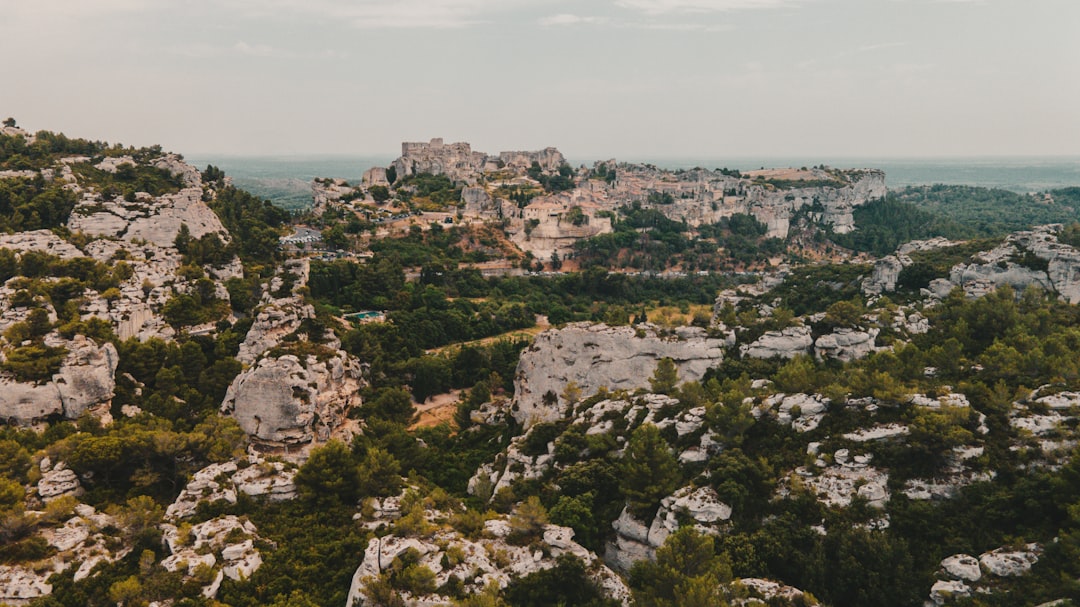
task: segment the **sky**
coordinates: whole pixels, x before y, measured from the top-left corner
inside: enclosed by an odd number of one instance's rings
[[[401,141],[467,141],[485,152],[554,146],[573,158],[739,157],[1080,156],[1080,0],[0,0],[0,112],[33,132],[40,129],[139,146],[156,144],[184,154],[290,155],[397,154]]]

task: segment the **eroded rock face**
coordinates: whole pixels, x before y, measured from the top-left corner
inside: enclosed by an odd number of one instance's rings
[[[758,578],[742,578],[736,582],[749,592],[750,597],[746,599],[734,599],[731,604],[737,607],[759,605],[762,600],[771,604],[778,600],[785,601],[793,605],[804,605],[808,607],[813,607],[821,604],[815,600],[812,600],[800,589],[774,581]]]
[[[213,580],[203,588],[203,597],[214,598],[224,577],[239,581],[247,579],[262,565],[261,553],[253,546],[258,537],[257,529],[251,522],[232,515],[226,515],[194,525],[186,535],[182,534],[176,526],[168,523],[161,525],[164,541],[172,554],[161,561],[161,566],[170,572],[183,571],[185,578],[192,578],[203,568],[211,568]]]
[[[52,586],[47,579],[54,573],[61,573],[76,568],[72,578],[77,582],[90,576],[92,570],[99,562],[112,562],[127,555],[130,550],[127,546],[113,551],[103,529],[117,525],[117,521],[85,504],[80,504],[74,507],[74,513],[64,522],[38,529],[37,533],[55,553],[45,560],[35,562],[32,566],[22,565],[0,565],[0,604],[26,605],[30,600],[50,595],[52,591]]]
[[[196,473],[166,511],[166,520],[175,521],[195,515],[199,503],[211,504],[219,500],[235,505],[239,492],[255,497],[264,497],[272,501],[292,500],[296,495],[295,476],[297,468],[282,462],[270,462],[254,456],[249,456],[240,460],[209,465]]]
[[[663,358],[671,358],[677,366],[680,381],[696,381],[701,379],[706,371],[723,360],[724,340],[708,338],[703,329],[682,328],[672,335],[663,335],[654,327],[645,324],[638,327],[611,327],[600,324],[577,323],[540,333],[531,347],[522,353],[515,378],[515,418],[527,427],[542,421],[552,421],[564,416],[566,403],[562,393],[569,382],[575,382],[585,397],[593,394],[600,388],[633,390],[647,387],[659,361]]]
[[[240,374],[229,387],[222,405],[222,412],[235,418],[253,440],[270,447],[287,447],[327,441],[342,427],[349,410],[360,402],[358,392],[361,385],[360,365],[344,353],[339,352],[324,361],[310,355],[301,360],[296,355],[285,355],[275,358],[263,358],[253,367]]]
[[[12,234],[0,234],[0,248],[4,248],[19,252],[28,251],[35,251],[57,256],[63,259],[70,259],[85,256],[78,248],[48,230],[36,230],[25,232],[19,232]]]
[[[740,353],[744,357],[767,359],[776,357],[789,358],[809,353],[814,342],[812,337],[810,328],[806,326],[794,326],[786,328],[781,331],[769,331],[752,343],[740,345]]]
[[[639,560],[655,560],[655,552],[680,526],[680,520],[685,520],[703,533],[716,534],[722,525],[731,517],[732,508],[721,501],[715,491],[710,487],[695,488],[688,485],[663,499],[657,512],[648,528],[625,509],[613,525],[615,536],[605,549],[605,561],[614,569],[621,572],[628,572],[633,563]]]
[[[161,247],[171,247],[183,223],[187,225],[192,237],[197,239],[206,234],[216,233],[227,243],[229,235],[215,213],[202,200],[202,189],[198,187],[187,187],[179,192],[155,198],[144,196],[132,203],[121,200],[105,200],[99,197],[86,199],[74,209],[67,227],[73,231],[80,231],[92,236],[117,238],[129,241],[144,240]]]
[[[38,482],[36,489],[39,496],[47,502],[65,495],[79,496],[83,493],[83,489],[76,473],[67,467],[65,463],[59,462],[53,465],[48,457],[44,457],[39,464],[42,475]]]
[[[856,329],[843,327],[836,329],[833,333],[821,336],[814,343],[815,356],[819,359],[835,359],[845,362],[863,358],[876,351],[875,341],[880,330],[873,328],[863,331]]]
[[[1057,223],[1011,234],[1003,244],[990,251],[975,256],[971,263],[959,264],[952,269],[949,279],[953,284],[962,286],[969,295],[978,296],[992,289],[1006,284],[1020,290],[1032,285],[1057,293],[1070,303],[1080,303],[1080,251],[1071,246],[1058,242],[1057,235],[1061,228]]]
[[[301,291],[307,284],[310,273],[310,262],[306,258],[287,261],[279,273],[269,282],[260,302],[261,306],[255,317],[254,321],[238,351],[237,359],[246,364],[251,364],[266,351],[280,344],[285,337],[299,329],[303,320],[315,317],[314,307],[304,302]],[[292,280],[292,287],[282,292],[286,276]]]
[[[17,381],[9,376],[0,377],[0,417],[20,425],[28,425],[59,413],[68,419],[76,419],[91,408],[108,403],[114,395],[115,383],[114,375],[118,362],[118,354],[111,342],[99,347],[90,339],[77,334],[71,341],[58,340],[49,345],[62,345],[69,350],[58,372],[49,381],[39,384]]]
[[[506,518],[486,520],[484,538],[471,540],[452,530],[439,531],[430,537],[403,537],[391,536],[372,538],[364,552],[362,561],[354,575],[346,603],[346,607],[359,607],[364,605],[362,592],[368,583],[390,568],[396,558],[411,550],[419,556],[419,564],[428,568],[435,574],[436,587],[442,586],[453,576],[465,581],[465,594],[477,594],[492,583],[504,588],[514,579],[552,568],[563,554],[576,557],[585,563],[589,576],[607,597],[628,605],[630,593],[624,582],[592,553],[573,541],[573,529],[545,524],[537,545],[521,546],[508,542],[511,527]],[[445,596],[434,594],[416,596],[407,593],[402,596],[406,606],[413,607],[443,605],[448,600]],[[430,520],[445,514],[427,510],[424,515]],[[450,548],[463,557],[449,560],[446,554]]]

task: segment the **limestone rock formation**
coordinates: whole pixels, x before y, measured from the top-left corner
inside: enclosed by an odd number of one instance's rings
[[[862,358],[876,351],[875,341],[880,330],[876,328],[872,328],[865,331],[843,327],[836,329],[833,333],[820,336],[814,343],[815,356],[819,359],[835,359],[846,362]]]
[[[72,340],[55,340],[48,345],[61,345],[67,349],[67,354],[58,371],[50,380],[42,383],[21,382],[8,375],[0,376],[0,417],[20,425],[29,425],[53,415],[62,415],[68,419],[75,419],[91,408],[108,403],[114,395],[115,383],[114,377],[118,361],[118,354],[111,342],[99,347],[90,339],[77,334]]]
[[[950,273],[949,281],[964,288],[967,293],[976,296],[996,287],[1007,284],[1019,290],[1034,285],[1058,294],[1067,301],[1074,304],[1080,302],[1080,251],[1071,246],[1058,242],[1057,234],[1061,229],[1061,225],[1053,224],[1011,234],[1003,244],[990,251],[979,254],[969,263],[956,265]]]
[[[171,554],[161,561],[161,566],[171,572],[182,571],[185,578],[193,578],[204,568],[210,568],[213,580],[203,587],[202,595],[212,599],[216,594],[224,577],[238,581],[248,579],[263,563],[261,555],[253,543],[259,539],[257,528],[251,522],[232,515],[225,515],[191,526],[188,537],[184,537],[176,526],[166,523],[161,525],[164,541]]]
[[[779,331],[768,331],[751,344],[744,344],[740,346],[740,353],[744,357],[767,359],[776,357],[785,358],[792,358],[801,354],[808,354],[814,342],[812,337],[810,328],[806,326],[792,326]]]
[[[61,573],[76,568],[72,578],[77,582],[89,577],[93,568],[101,562],[113,562],[127,555],[131,548],[125,547],[116,548],[112,538],[105,530],[118,524],[116,520],[86,504],[77,504],[71,516],[61,523],[52,524],[37,529],[36,534],[54,551],[48,558],[26,565],[0,565],[0,603],[14,605],[26,605],[30,600],[48,596],[54,590],[48,580],[53,573]]]
[[[294,481],[297,468],[282,462],[270,462],[254,456],[249,456],[239,460],[210,465],[197,472],[165,512],[166,519],[174,522],[194,515],[200,503],[211,504],[220,500],[235,505],[239,492],[254,497],[264,497],[272,501],[280,501],[296,498],[296,487]]]
[[[227,242],[230,237],[215,213],[202,200],[202,189],[198,187],[188,187],[177,193],[154,198],[146,195],[141,196],[135,203],[129,203],[121,199],[107,200],[97,197],[83,200],[72,213],[67,227],[73,231],[80,231],[92,236],[117,238],[129,241],[146,241],[160,247],[172,246],[182,224],[187,225],[193,238],[199,238],[204,235],[214,233]]]
[[[65,259],[70,259],[85,256],[78,248],[48,230],[34,230],[36,231],[18,232],[11,234],[0,234],[0,248],[10,249],[17,252],[32,251],[42,252]]]
[[[585,563],[589,576],[602,590],[606,596],[628,606],[630,593],[624,582],[601,562],[597,556],[573,541],[573,529],[546,524],[539,534],[540,538],[534,545],[522,546],[510,542],[511,526],[506,518],[486,520],[483,537],[472,540],[451,529],[443,528],[429,537],[399,536],[373,537],[365,550],[362,561],[355,572],[346,603],[347,607],[364,606],[363,589],[370,581],[391,568],[396,558],[411,550],[419,556],[419,564],[434,572],[436,588],[442,586],[453,576],[464,581],[466,594],[478,594],[491,583],[505,588],[513,579],[555,567],[558,557],[565,555],[576,557]],[[446,603],[447,597],[432,593],[418,596],[403,593],[404,604],[410,607],[441,605]],[[424,511],[425,518],[433,523],[449,514],[428,509]],[[393,520],[399,513],[388,514],[386,518],[380,518],[379,523]],[[451,549],[456,553],[452,561],[446,554]]]
[[[656,514],[648,528],[625,509],[613,525],[615,536],[605,549],[605,559],[608,565],[620,572],[628,572],[635,561],[655,558],[655,552],[667,539],[670,535],[679,529],[681,520],[685,520],[703,533],[717,534],[721,525],[731,517],[732,508],[720,501],[715,491],[710,487],[695,488],[687,486],[664,498]]]
[[[82,495],[83,491],[81,484],[75,472],[67,467],[64,462],[59,462],[53,465],[47,456],[41,460],[39,466],[42,474],[36,488],[38,496],[47,502],[65,495],[78,496]]]
[[[751,410],[756,419],[767,415],[775,419],[778,423],[790,426],[800,432],[806,432],[817,428],[827,411],[829,401],[826,397],[816,394],[811,395],[799,393],[791,394],[777,393],[765,397]]]
[[[351,408],[359,403],[358,391],[361,385],[360,366],[345,353],[336,352],[332,357],[322,360],[310,355],[303,359],[291,354],[273,358],[263,358],[253,367],[241,373],[229,387],[221,407],[223,412],[234,417],[253,440],[264,447],[279,448],[299,447],[315,442],[326,442],[341,429]]]
[[[991,595],[997,591],[1000,578],[1021,576],[1026,575],[1037,561],[1042,550],[1038,544],[1031,543],[1020,549],[1003,547],[983,553],[979,558],[964,554],[953,555],[941,561],[941,568],[938,574],[939,579],[934,583],[930,591],[928,604],[937,607],[953,604],[955,599],[962,599],[976,595]]]
[[[809,607],[814,607],[820,604],[801,590],[775,581],[758,578],[742,578],[736,581],[737,585],[748,591],[750,595],[747,599],[736,598],[730,603],[735,607],[747,607],[759,605],[763,603],[771,605],[779,601],[784,601],[779,604],[802,605]]]
[[[701,379],[706,371],[723,360],[724,341],[707,337],[703,329],[684,328],[671,335],[665,335],[651,325],[612,327],[600,324],[574,323],[560,329],[552,329],[539,334],[533,344],[521,354],[515,378],[515,418],[527,427],[538,422],[558,419],[565,414],[566,401],[562,391],[572,381],[581,389],[582,396],[592,395],[600,388],[632,390],[647,387],[659,360],[669,357],[676,363],[680,381],[695,381]]]
[[[301,292],[306,287],[310,272],[310,263],[307,258],[287,261],[266,287],[253,323],[239,348],[237,359],[246,364],[251,364],[266,351],[280,344],[285,337],[297,331],[305,319],[315,318],[314,307],[305,302]],[[291,288],[285,288],[287,280],[292,282]],[[322,336],[333,340],[332,336]]]

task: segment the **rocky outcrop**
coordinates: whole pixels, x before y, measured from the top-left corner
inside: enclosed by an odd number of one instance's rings
[[[677,366],[680,381],[698,381],[707,370],[723,361],[723,340],[709,338],[703,329],[682,328],[670,335],[662,334],[656,327],[649,325],[614,327],[600,324],[576,323],[561,329],[552,329],[539,334],[533,344],[521,354],[515,378],[515,402],[514,417],[527,427],[541,421],[552,421],[565,415],[566,400],[563,393],[568,383],[575,382],[584,397],[593,394],[601,388],[634,390],[647,387],[659,361],[664,358],[671,358]]]
[[[84,253],[72,244],[64,240],[49,230],[36,230],[25,232],[19,232],[11,234],[0,234],[0,248],[10,249],[16,252],[35,251],[49,254],[65,259],[84,257]]]
[[[220,501],[235,505],[239,493],[255,497],[264,497],[272,502],[293,499],[296,495],[295,477],[296,467],[283,462],[270,462],[254,456],[249,456],[239,460],[210,465],[197,472],[166,511],[165,518],[174,522],[194,515],[200,503],[211,504]]]
[[[899,246],[895,254],[886,256],[878,260],[875,264],[871,275],[863,280],[861,287],[864,294],[872,296],[895,291],[900,274],[903,269],[913,263],[910,254],[914,252],[928,251],[962,244],[940,237],[924,240],[910,241]]]
[[[970,597],[976,594],[981,595],[994,594],[997,590],[1002,578],[1021,576],[1026,575],[1039,559],[1041,548],[1038,544],[1028,544],[1022,548],[1018,549],[1004,547],[984,553],[978,558],[965,554],[956,554],[942,560],[937,580],[931,587],[928,604],[937,607],[953,604],[954,600]]]
[[[703,533],[716,534],[724,523],[731,517],[732,508],[720,501],[715,491],[710,487],[695,488],[688,485],[663,499],[655,516],[648,526],[638,520],[625,509],[613,525],[615,536],[605,549],[605,562],[614,569],[621,572],[628,572],[633,563],[640,560],[655,560],[655,552],[681,525],[680,521],[685,521]]]
[[[274,358],[262,358],[256,365],[237,376],[228,389],[221,408],[222,412],[233,417],[255,442],[264,447],[279,448],[297,447],[329,440],[344,426],[348,412],[360,402],[361,375],[359,365],[345,353],[339,352],[323,360],[309,354],[302,360],[297,356],[289,354]]]
[[[202,200],[202,189],[198,187],[188,187],[175,194],[170,194],[155,198],[144,194],[134,202],[130,203],[122,199],[106,200],[96,197],[85,199],[73,210],[67,228],[92,236],[122,239],[128,241],[145,241],[160,247],[172,247],[182,224],[187,226],[192,237],[196,239],[211,233],[218,234],[223,241],[229,241],[229,235],[215,213]]]
[[[486,520],[482,537],[473,539],[451,529],[442,529],[427,537],[389,535],[372,538],[354,575],[346,603],[346,607],[360,607],[366,604],[363,597],[364,587],[392,567],[395,561],[409,551],[418,558],[417,565],[428,568],[434,575],[436,588],[443,587],[452,576],[464,582],[464,592],[468,595],[481,593],[490,583],[504,588],[514,579],[552,568],[563,555],[580,559],[586,566],[588,575],[607,597],[628,605],[630,593],[624,582],[601,562],[597,556],[573,541],[574,531],[567,527],[546,524],[538,534],[538,538],[532,545],[519,545],[510,541],[512,526],[506,517]],[[429,606],[447,604],[448,597],[436,593],[417,596],[402,592],[403,604],[409,607]],[[432,523],[446,517],[447,513],[425,509],[425,518]]]
[[[171,572],[181,571],[186,579],[198,577],[212,580],[203,588],[202,595],[207,598],[215,597],[224,577],[240,582],[247,579],[262,565],[261,553],[255,548],[255,542],[259,539],[257,528],[251,522],[232,515],[226,515],[191,526],[189,531],[182,534],[178,527],[167,523],[162,525],[163,539],[171,554],[160,562],[163,568]]]
[[[1020,291],[1029,286],[1036,286],[1056,293],[1071,304],[1080,303],[1080,251],[1071,246],[1058,242],[1057,235],[1061,229],[1060,225],[1054,224],[1014,233],[1007,237],[1003,244],[990,251],[978,254],[969,263],[956,265],[949,274],[950,283],[963,287],[967,295],[978,296],[1001,285],[1009,285]]]
[[[805,394],[799,393],[791,394],[777,393],[761,398],[759,405],[755,405],[751,411],[754,416],[759,419],[765,416],[770,416],[780,424],[787,425],[800,432],[806,432],[817,428],[827,411],[829,399],[817,394]]]
[[[310,263],[306,258],[286,262],[265,288],[261,302],[261,306],[255,316],[254,321],[238,351],[237,359],[246,364],[251,364],[266,351],[280,344],[284,338],[298,330],[305,319],[315,318],[315,311],[313,306],[305,302],[302,293],[307,284],[310,272]],[[287,277],[292,283],[292,287],[281,293]]]
[[[847,362],[865,357],[879,349],[874,344],[880,329],[872,328],[865,331],[845,327],[835,329],[833,333],[820,336],[814,343],[814,354],[819,359],[834,359]]]
[[[39,464],[41,475],[36,487],[37,494],[43,501],[47,502],[66,495],[77,496],[82,495],[83,491],[81,484],[75,472],[67,467],[64,462],[59,462],[53,465],[49,457],[44,457]]]
[[[780,331],[770,331],[765,333],[751,344],[743,344],[740,348],[740,352],[743,357],[766,359],[777,357],[784,358],[791,358],[803,354],[808,354],[814,342],[809,327],[800,325],[786,328]]]
[[[101,562],[113,562],[126,556],[131,549],[126,547],[115,548],[115,538],[105,530],[117,527],[117,521],[110,516],[99,512],[89,505],[77,504],[72,514],[61,524],[48,525],[37,530],[38,535],[54,552],[48,558],[34,562],[32,566],[20,565],[0,565],[0,604],[25,605],[32,600],[50,595],[53,589],[48,579],[51,575],[75,569],[73,579],[77,582],[89,577],[94,567]]]
[[[115,373],[118,362],[118,354],[111,342],[99,347],[90,339],[77,334],[71,341],[57,340],[48,344],[66,347],[68,352],[57,373],[48,381],[39,384],[18,381],[10,376],[0,376],[0,418],[19,425],[28,425],[55,415],[61,415],[68,419],[76,419],[91,408],[106,404],[113,398],[115,386]]]

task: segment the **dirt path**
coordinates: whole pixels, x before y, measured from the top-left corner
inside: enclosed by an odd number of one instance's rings
[[[445,422],[451,422],[456,411],[457,405],[461,390],[453,390],[448,393],[431,396],[425,402],[415,406],[417,413],[416,421],[408,428],[411,430],[427,427],[433,427]]]

